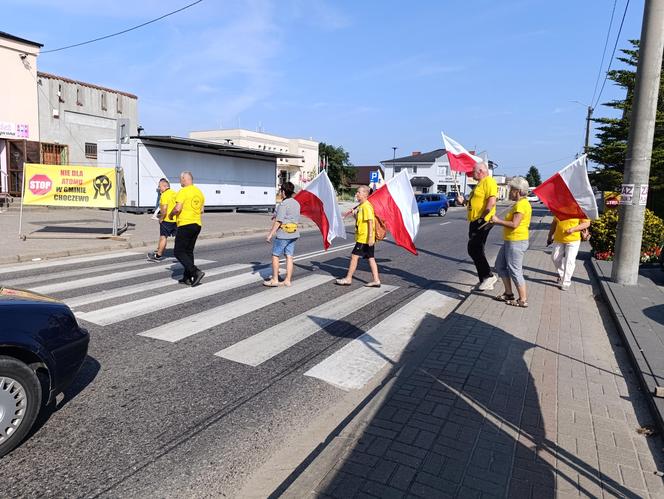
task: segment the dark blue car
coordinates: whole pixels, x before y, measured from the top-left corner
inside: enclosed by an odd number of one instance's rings
[[[72,312],[67,305],[57,300],[26,291],[0,287],[0,457],[14,448],[28,433],[42,408],[54,400],[73,380],[87,355],[89,336],[85,329],[80,328]]]
[[[443,217],[445,216],[449,207],[447,197],[443,194],[417,194],[416,198],[418,209],[420,215],[437,215]]]

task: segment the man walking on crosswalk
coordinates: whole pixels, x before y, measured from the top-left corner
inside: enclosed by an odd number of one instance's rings
[[[167,244],[167,238],[175,236],[177,228],[175,218],[170,215],[175,205],[176,192],[171,189],[170,182],[165,178],[161,178],[158,185],[160,194],[159,209],[159,215],[158,215],[160,235],[157,250],[154,252],[149,252],[147,256],[149,261],[157,262],[162,261],[164,252]]]
[[[184,277],[177,282],[184,284],[189,284],[193,287],[200,283],[205,274],[194,265],[194,248],[202,227],[202,214],[204,210],[204,196],[200,189],[193,184],[193,174],[188,171],[183,171],[180,176],[180,181],[182,188],[177,194],[175,200],[176,204],[169,215],[176,217],[177,230],[174,249],[175,256],[184,268]]]

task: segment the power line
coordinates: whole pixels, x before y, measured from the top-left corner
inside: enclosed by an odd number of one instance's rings
[[[50,53],[64,50],[81,46],[117,36],[135,30],[153,23],[180,12],[185,10],[203,1],[204,0],[197,0],[183,7],[146,22],[121,31],[86,41],[67,46],[49,50],[41,51],[40,54]]]
[[[609,26],[607,32],[606,38],[601,60],[595,85],[592,98],[591,97],[590,102],[593,102],[595,98],[599,82],[602,72],[603,65],[610,36],[612,26],[617,2],[617,0],[614,0]]]
[[[608,78],[608,74],[611,68],[611,64],[612,64],[620,37],[626,15],[629,6],[630,0],[627,0],[618,32],[615,42],[610,60],[607,69],[604,80],[602,84],[601,88],[594,105],[591,107],[595,108],[599,101],[603,92],[606,82]]]

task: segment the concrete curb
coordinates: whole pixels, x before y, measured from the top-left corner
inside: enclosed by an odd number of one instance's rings
[[[664,413],[661,408],[656,402],[653,392],[657,385],[654,379],[646,373],[650,372],[650,368],[636,339],[635,334],[630,325],[629,321],[614,294],[607,280],[607,277],[599,266],[595,259],[591,258],[590,260],[593,273],[599,284],[604,299],[614,320],[617,329],[625,345],[630,358],[635,368],[636,373],[643,388],[652,412],[656,417],[656,421],[660,432],[664,432]]]

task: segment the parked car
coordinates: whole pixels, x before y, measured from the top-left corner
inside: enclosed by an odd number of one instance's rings
[[[533,191],[529,191],[527,195],[527,200],[530,202],[538,202],[540,201],[538,197]]]
[[[446,195],[447,200],[449,206],[453,207],[457,205],[456,200],[458,193],[456,192],[448,192]]]
[[[441,217],[445,216],[449,207],[448,198],[443,194],[417,194],[416,198],[418,209],[420,215],[427,215],[436,214]]]
[[[0,287],[0,385],[0,457],[6,454],[19,444],[29,432],[41,410],[55,399],[73,380],[87,355],[89,333],[79,326],[70,308],[58,300],[26,291]]]

